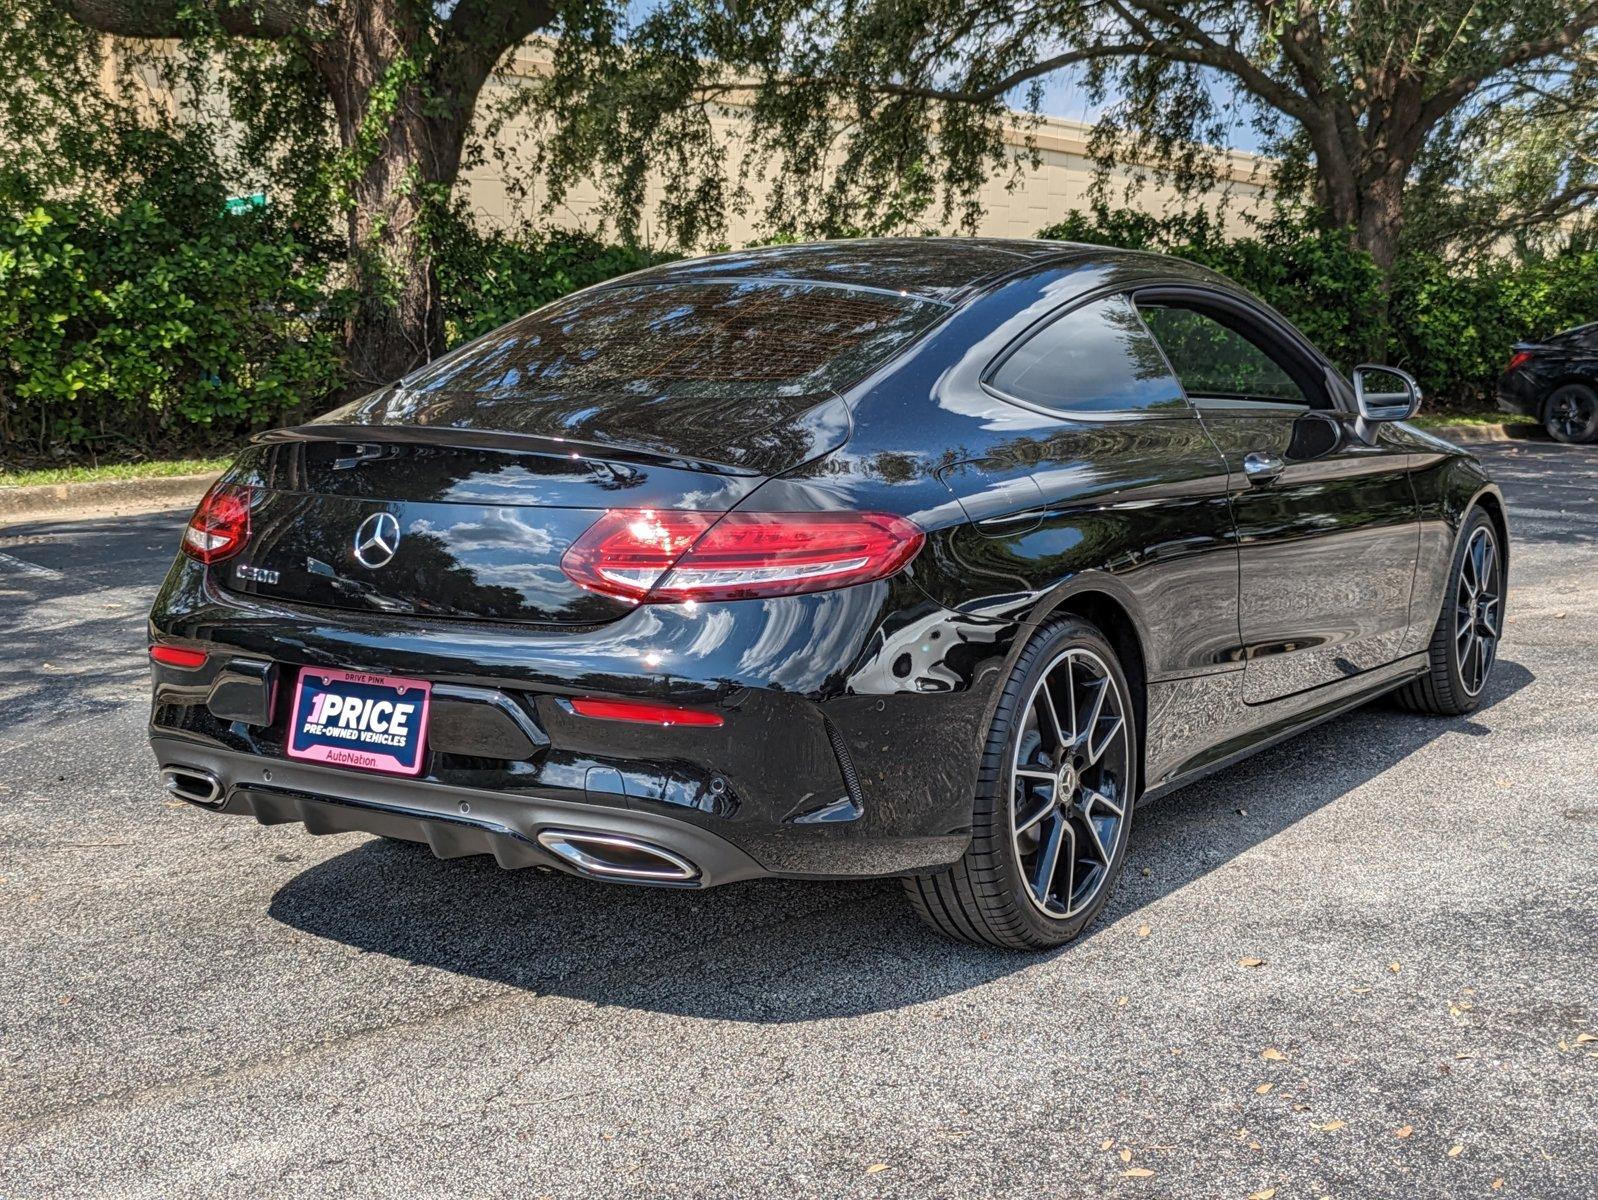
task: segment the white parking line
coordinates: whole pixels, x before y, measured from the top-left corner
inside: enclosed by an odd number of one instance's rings
[[[2,553],[0,553],[0,565],[8,566],[25,573],[54,580],[66,578],[61,572]]]

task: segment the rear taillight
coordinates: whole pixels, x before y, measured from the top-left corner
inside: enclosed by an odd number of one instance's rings
[[[1533,357],[1532,353],[1528,351],[1520,351],[1515,353],[1509,361],[1506,367],[1506,371],[1512,371],[1530,361]]]
[[[889,514],[844,512],[784,513],[733,512],[726,515],[693,511],[635,510],[607,512],[568,549],[561,562],[565,574],[584,588],[636,602],[745,599],[821,591],[884,578],[905,567],[924,543],[923,531],[907,519]]]
[[[250,512],[254,490],[247,486],[219,482],[212,487],[201,500],[183,534],[182,548],[185,553],[203,563],[211,564],[236,554],[248,541],[250,534]]]

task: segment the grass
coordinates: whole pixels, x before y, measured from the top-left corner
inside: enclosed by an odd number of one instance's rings
[[[1419,415],[1412,423],[1423,428],[1430,428],[1459,425],[1503,425],[1537,424],[1535,418],[1526,415],[1498,412],[1480,412],[1450,413],[1445,412]]]
[[[229,458],[189,458],[136,463],[107,464],[100,466],[76,466],[0,472],[0,487],[15,487],[110,480],[139,479],[218,473],[228,465]]]

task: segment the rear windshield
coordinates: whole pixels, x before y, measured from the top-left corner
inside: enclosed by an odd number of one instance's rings
[[[946,310],[940,303],[883,293],[813,284],[765,282],[625,285],[583,294],[536,311],[445,356],[404,381],[405,392],[616,394],[733,396],[808,395],[846,387],[914,338]]]

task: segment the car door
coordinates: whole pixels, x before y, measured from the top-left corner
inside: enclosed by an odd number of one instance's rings
[[[1345,386],[1327,363],[1284,322],[1238,295],[1186,287],[1138,291],[1138,307],[1227,465],[1232,506],[1239,542],[1239,625],[1245,702],[1267,703],[1361,673],[1399,658],[1406,631],[1419,542],[1419,522],[1405,447],[1379,426],[1365,439],[1339,391]]]
[[[939,476],[972,518],[918,564],[916,582],[949,608],[979,616],[1010,620],[1036,613],[1039,604],[1079,591],[1112,598],[1132,621],[1148,716],[1144,768],[1149,786],[1162,784],[1238,732],[1242,667],[1237,648],[1237,553],[1226,466],[1126,294],[1109,290],[1072,299],[1010,333],[995,357],[969,375],[945,371],[939,380],[940,408],[969,415],[971,421],[949,440],[967,453]]]

